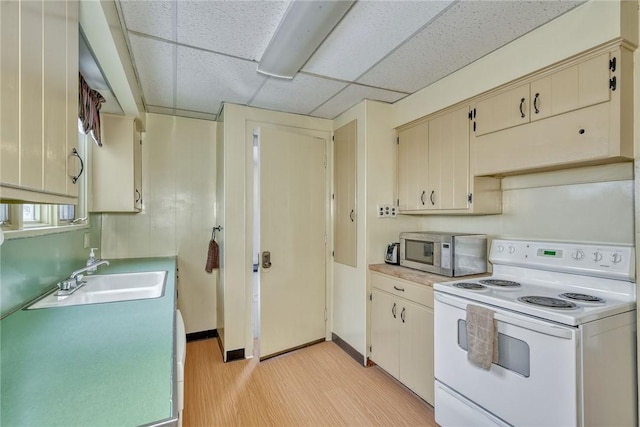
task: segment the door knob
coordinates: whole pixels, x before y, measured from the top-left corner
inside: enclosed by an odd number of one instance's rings
[[[270,268],[272,264],[270,260],[270,252],[268,251],[264,251],[262,254],[262,266],[265,270],[266,269]]]

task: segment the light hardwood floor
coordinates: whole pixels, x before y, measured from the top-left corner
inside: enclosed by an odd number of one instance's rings
[[[333,343],[324,342],[260,362],[254,359],[224,363],[216,339],[188,342],[185,369],[185,386],[184,427],[203,426],[436,426],[433,408],[377,367],[364,368]]]

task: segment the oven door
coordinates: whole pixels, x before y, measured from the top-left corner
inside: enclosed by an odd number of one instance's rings
[[[560,325],[442,293],[436,291],[434,314],[434,355],[436,386],[441,382],[455,393],[437,393],[435,401],[436,421],[445,427],[464,424],[464,419],[456,415],[475,411],[481,419],[498,418],[511,425],[524,426],[575,426],[580,424],[578,400],[579,376],[579,334],[577,329]],[[466,318],[466,308],[468,304],[484,306],[495,311],[499,336],[499,361],[487,371],[467,361]],[[456,409],[456,400],[460,403]],[[502,425],[498,423],[486,425]]]

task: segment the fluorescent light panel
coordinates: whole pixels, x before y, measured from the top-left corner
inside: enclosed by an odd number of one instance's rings
[[[281,78],[292,79],[351,7],[356,0],[321,1],[293,0],[276,30],[260,61],[257,69],[259,73]]]

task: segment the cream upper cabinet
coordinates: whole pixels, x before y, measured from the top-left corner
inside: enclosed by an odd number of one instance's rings
[[[519,125],[529,121],[529,84],[512,88],[483,100],[476,104],[472,111],[474,122],[474,132],[478,136]]]
[[[370,358],[379,366],[401,382],[430,404],[434,404],[433,329],[433,291],[431,287],[416,284],[376,272],[370,272],[372,291],[371,300],[371,347]]]
[[[475,177],[470,175],[469,118],[469,105],[441,112],[413,124],[398,129],[398,205],[400,213],[419,214],[494,214],[501,212],[501,201],[500,180],[495,178]]]
[[[426,209],[427,205],[428,175],[429,151],[429,124],[426,120],[413,126],[398,130],[398,206],[400,211],[410,211]]]
[[[434,118],[429,121],[429,147],[427,205],[428,209],[467,209],[469,205],[469,134],[468,107],[464,107]]]
[[[356,180],[357,168],[356,153],[357,131],[357,121],[354,120],[335,130],[334,135],[334,252],[334,261],[355,267],[357,266],[357,214],[356,210],[357,200],[356,196],[357,184]]]
[[[2,98],[0,103],[1,167],[0,177],[2,189],[1,198],[44,203],[75,203],[77,196],[77,185],[74,179],[81,171],[82,160],[77,156],[78,50],[78,3],[74,1],[18,1],[9,0],[0,2],[2,25],[1,30],[1,75],[0,79]]]
[[[610,54],[607,52],[575,65],[570,66],[531,82],[530,86],[531,92],[531,122],[600,103],[609,101],[610,97],[609,82],[609,68]]]
[[[101,114],[101,123],[102,147],[92,146],[91,153],[91,185],[90,212],[139,212],[142,208],[142,164],[141,147],[142,143],[140,134],[137,130],[137,124],[134,117],[105,114]]]
[[[482,122],[486,116],[480,107],[499,95],[491,95],[475,104],[476,111],[472,110],[471,115],[473,126],[471,137],[472,174],[478,176],[504,175],[631,160],[633,159],[633,52],[623,44],[600,48],[583,54],[522,79],[523,83],[512,89],[508,86],[499,93],[519,91],[524,87],[530,87],[530,104],[524,110],[527,122],[519,126],[492,128],[490,133]]]

